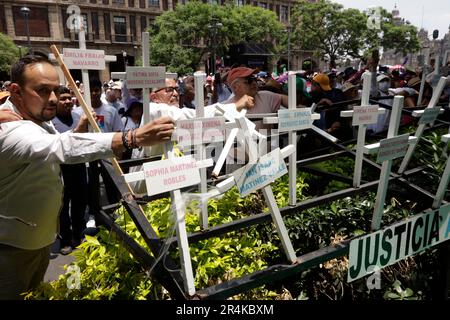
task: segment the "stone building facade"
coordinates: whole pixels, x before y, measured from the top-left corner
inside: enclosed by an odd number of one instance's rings
[[[2,0],[0,4],[0,32],[8,35],[25,51],[27,47],[28,37],[26,30],[26,18],[21,12],[21,8],[26,6],[30,9],[28,17],[29,31],[29,37],[33,50],[42,52],[46,54],[50,53],[50,45],[55,44],[60,51],[64,48],[78,48],[78,34],[67,27],[67,20],[73,12],[67,13],[67,9],[71,4],[79,7],[85,24],[86,32],[86,45],[87,49],[105,50],[106,55],[116,56],[116,61],[108,63],[106,69],[97,76],[103,81],[108,80],[110,72],[124,70],[126,64],[133,65],[136,58],[140,56],[141,48],[141,33],[154,22],[157,16],[168,10],[172,10],[179,4],[184,4],[189,0]],[[250,5],[259,6],[275,12],[282,23],[288,24],[289,20],[290,10],[295,0],[266,0],[262,1],[244,0],[235,0],[237,5]],[[224,0],[203,0],[212,4],[223,4]],[[293,70],[296,63],[291,63]]]

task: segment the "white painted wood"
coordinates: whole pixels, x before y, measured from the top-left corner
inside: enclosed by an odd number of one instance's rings
[[[290,131],[288,134],[288,141],[289,145],[295,146],[294,151],[289,157],[289,169],[288,167],[289,175],[289,205],[295,206],[297,202],[296,190],[297,172],[297,154],[296,150],[297,142],[297,131]],[[291,72],[288,76],[288,108],[292,110],[297,109],[296,74]]]
[[[379,181],[374,209],[371,226],[372,231],[378,230],[380,227],[388,185],[389,177],[391,172],[392,164],[392,160],[387,160],[382,163],[382,168]],[[398,132],[399,127],[401,118],[401,112],[403,107],[404,101],[404,96],[395,96],[394,99],[390,122],[388,131],[387,138],[392,138],[396,136]]]
[[[434,108],[439,100],[439,98],[446,83],[446,79],[445,77],[441,77],[438,83],[438,84],[433,92],[433,95],[431,100],[427,108]],[[409,146],[406,156],[404,157],[402,162],[398,170],[398,173],[401,174],[405,171],[411,159],[417,143],[414,144]],[[420,140],[423,134],[426,124],[420,124],[417,129],[415,135],[418,139],[417,142]]]
[[[152,120],[150,114],[150,88],[143,88],[143,124],[147,124]],[[142,32],[142,53],[143,67],[149,67],[150,65],[149,34],[148,32]],[[151,147],[144,147],[144,157],[147,157],[151,155]]]
[[[194,75],[195,99],[196,107],[196,118],[204,118],[204,86],[206,75],[204,72],[195,72]],[[204,230],[208,228],[208,202],[201,201],[199,205],[200,209],[200,227]],[[207,179],[206,168],[200,169],[201,182],[199,186],[199,191],[203,194],[207,193]],[[204,144],[200,144],[196,146],[196,160],[199,161],[206,158],[206,150]]]
[[[286,228],[280,212],[273,194],[272,190],[270,186],[267,186],[262,189],[262,192],[269,207],[270,212],[278,234],[280,238],[284,251],[287,256],[288,260],[293,263],[297,262],[297,258]]]
[[[363,163],[363,150],[365,143],[366,125],[360,125],[358,128],[357,144],[356,149],[355,163],[353,179],[353,185],[355,188],[359,188],[361,183],[361,175]],[[363,74],[363,88],[361,101],[361,105],[369,105],[370,92],[371,86],[371,72],[367,72]]]

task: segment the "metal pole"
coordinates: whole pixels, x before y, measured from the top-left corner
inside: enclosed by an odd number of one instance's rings
[[[27,7],[22,7],[20,10],[23,15],[25,19],[26,30],[28,46],[29,48],[29,53],[32,54],[34,53],[31,45],[29,27],[29,14],[31,10]]]

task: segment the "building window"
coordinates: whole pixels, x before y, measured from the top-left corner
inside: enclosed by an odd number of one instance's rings
[[[128,0],[128,7],[133,8],[135,7],[135,1],[133,0]]]
[[[187,4],[189,1],[190,0],[178,0],[178,4],[182,4],[183,5]]]
[[[132,37],[132,41],[136,41],[136,19],[134,15],[130,15],[130,30]]]
[[[141,32],[145,32],[147,28],[147,20],[146,16],[141,16]]]
[[[120,42],[126,42],[127,38],[126,20],[124,16],[115,16],[113,17],[114,27],[115,37],[115,41]]]
[[[0,5],[0,32],[6,34],[6,21],[4,7],[3,5]]]
[[[109,3],[110,5],[109,0],[102,0],[102,4],[107,5],[109,5]]]
[[[67,8],[63,8],[61,9],[62,25],[64,36],[66,38],[70,38],[70,30],[67,26],[68,17],[69,17],[68,13],[67,12]]]
[[[159,7],[160,5],[159,0],[148,0],[148,6],[151,7],[151,6],[155,6]]]
[[[105,36],[105,40],[110,40],[111,36],[111,30],[110,17],[109,13],[104,13],[104,22]]]
[[[98,13],[96,12],[92,12],[91,14],[92,22],[92,26],[95,38],[95,39],[99,39],[99,28],[98,17]]]
[[[145,4],[145,0],[139,0],[139,7],[142,8],[146,8]]]
[[[240,7],[245,5],[245,4],[244,0],[236,0],[236,6]]]
[[[50,37],[49,20],[48,12],[47,8],[30,7],[30,11],[28,19],[29,27],[29,32],[30,36],[43,37]],[[14,27],[16,36],[27,36],[25,19],[20,11],[21,7],[19,6],[13,6]]]
[[[264,9],[267,9],[267,3],[263,2],[258,2],[258,6]]]
[[[280,21],[283,22],[288,22],[289,18],[289,13],[288,6],[285,6],[281,5],[280,8]]]
[[[125,4],[125,0],[112,0],[112,3],[115,4]]]
[[[90,0],[91,5],[92,4],[96,4],[97,2],[97,0]]]

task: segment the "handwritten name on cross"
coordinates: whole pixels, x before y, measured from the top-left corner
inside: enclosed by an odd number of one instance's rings
[[[378,115],[386,112],[385,108],[381,108],[377,105],[369,105],[372,72],[367,72],[363,74],[363,88],[361,102],[361,106],[356,106],[351,110],[341,112],[341,117],[353,117],[352,124],[354,126],[358,126],[358,133],[353,180],[353,185],[355,188],[359,188],[361,183],[361,176],[363,161],[363,152],[365,144],[366,129],[368,124],[376,123],[378,119]]]
[[[293,263],[297,263],[297,258],[284,223],[282,218],[270,185],[272,181],[286,173],[286,166],[283,159],[289,156],[295,151],[295,147],[291,144],[280,151],[278,148],[268,154],[261,156],[257,153],[258,147],[258,143],[253,140],[251,125],[254,129],[254,124],[250,122],[241,115],[238,114],[235,122],[239,130],[246,133],[243,140],[244,144],[244,148],[249,160],[248,164],[232,173],[233,177],[227,179],[217,185],[218,190],[223,193],[236,184],[243,197],[249,193],[261,189],[270,212],[285,253],[289,261]],[[264,135],[259,143],[266,143]]]
[[[175,218],[177,239],[180,252],[180,258],[184,279],[184,288],[189,295],[193,295],[195,291],[194,279],[191,260],[189,250],[189,246],[186,228],[185,217],[186,206],[180,190],[182,188],[200,183],[200,175],[199,170],[213,165],[213,159],[206,159],[198,161],[190,156],[178,157],[174,154],[173,143],[169,142],[164,145],[164,154],[167,159],[143,164],[143,171],[124,174],[124,178],[128,183],[142,180],[146,180],[147,192],[150,195],[158,194],[169,191],[171,196],[172,209],[174,213]]]
[[[378,230],[380,226],[387,192],[388,184],[392,166],[392,160],[404,156],[409,144],[413,143],[416,139],[415,137],[409,137],[408,134],[399,136],[397,135],[400,124],[401,116],[404,100],[404,96],[395,96],[388,131],[387,138],[375,144],[365,146],[363,150],[365,154],[371,154],[378,153],[378,162],[382,162],[382,167],[378,187],[371,227],[372,230]]]

